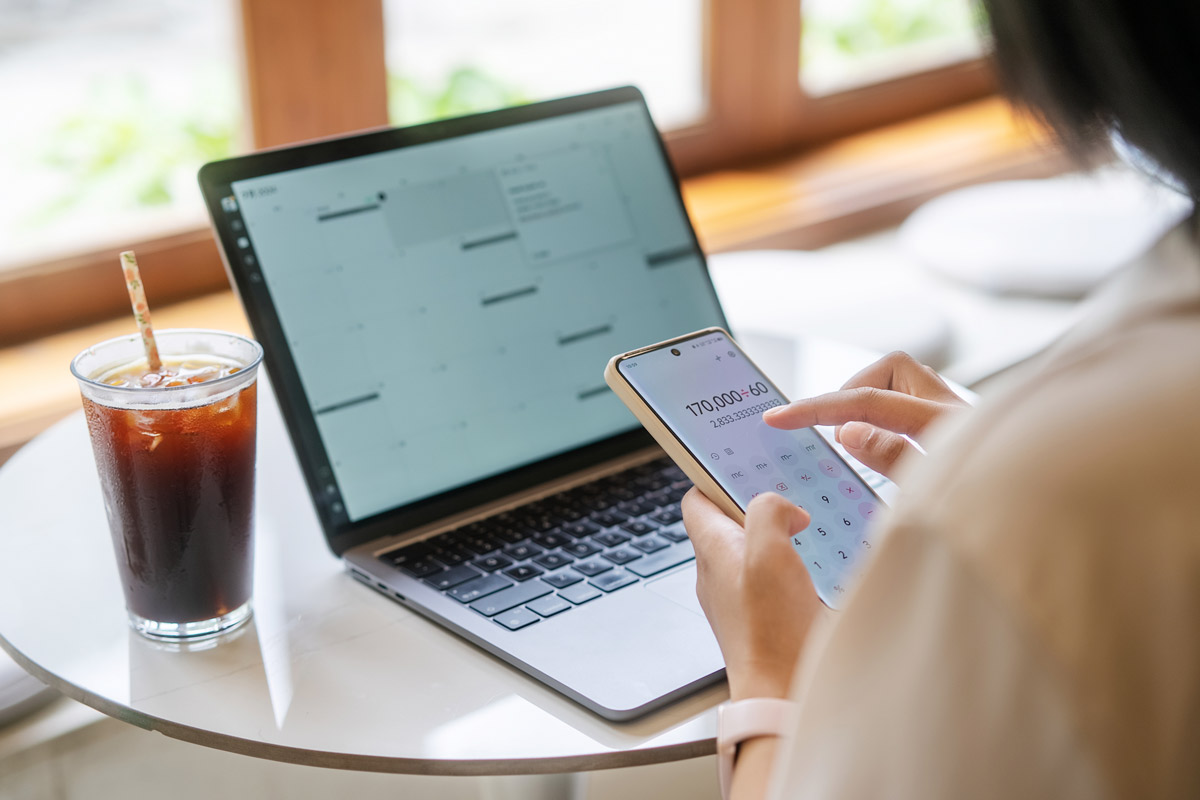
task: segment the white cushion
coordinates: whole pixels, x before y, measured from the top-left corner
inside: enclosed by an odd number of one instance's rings
[[[1189,198],[1130,169],[1112,167],[1090,174],[1076,174],[1049,179],[996,182],[949,192],[922,205],[900,226],[900,244],[915,261],[937,273],[989,292],[1054,297],[1078,297],[1088,292],[1114,270],[1148,250],[1156,240],[1192,210]]]

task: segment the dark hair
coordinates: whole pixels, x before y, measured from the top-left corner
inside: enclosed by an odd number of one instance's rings
[[[1175,0],[982,0],[989,18],[1000,77],[1008,92],[1056,130],[1066,146],[1077,155],[1087,157],[1115,131],[1127,142],[1146,154],[1183,185],[1194,199],[1200,196],[1200,105],[1197,101],[1200,73],[1200,4]]]

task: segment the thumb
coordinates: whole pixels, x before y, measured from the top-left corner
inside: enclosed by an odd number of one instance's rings
[[[794,556],[794,550],[791,545],[790,537],[808,526],[812,519],[806,511],[776,493],[766,493],[753,499],[747,507],[745,523],[745,561],[752,570],[757,563],[776,560],[785,552]]]
[[[838,440],[849,453],[868,467],[892,479],[899,460],[919,451],[902,435],[881,429],[867,423],[854,421],[842,425],[837,433]]]

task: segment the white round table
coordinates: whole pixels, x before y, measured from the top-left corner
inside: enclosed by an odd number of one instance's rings
[[[0,468],[0,645],[24,668],[70,697],[128,723],[186,741],[256,757],[334,768],[419,774],[500,775],[576,772],[689,758],[714,753],[715,706],[728,695],[723,684],[690,696],[666,709],[629,723],[608,722],[425,619],[354,581],[327,548],[266,380],[260,392],[254,619],[237,632],[207,643],[181,647],[149,641],[129,629],[85,423],[80,412],[49,429]],[[788,388],[830,389],[872,357],[870,353],[834,345],[792,343],[747,337],[747,348]]]

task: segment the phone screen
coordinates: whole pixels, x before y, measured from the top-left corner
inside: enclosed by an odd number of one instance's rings
[[[884,505],[874,492],[815,429],[783,430],[770,427],[761,419],[764,410],[787,403],[783,395],[725,333],[707,332],[620,360],[618,368],[623,377],[742,511],[759,493],[776,492],[805,509],[813,518],[808,528],[792,537],[792,544],[803,559],[821,599],[836,609],[851,579],[871,549],[870,522]]]

